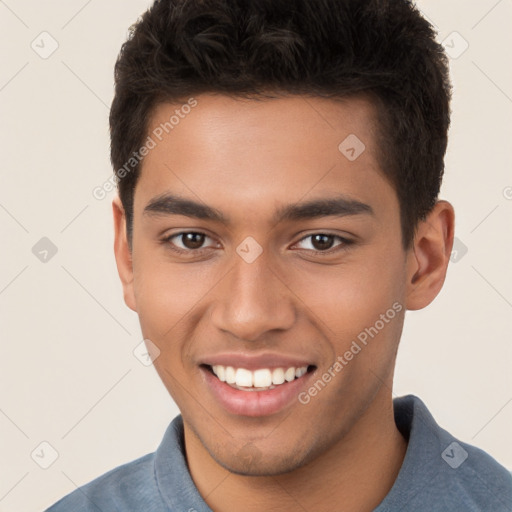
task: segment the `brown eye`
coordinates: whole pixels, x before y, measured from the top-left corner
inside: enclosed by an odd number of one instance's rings
[[[333,245],[335,237],[332,235],[318,234],[312,236],[312,244],[315,249],[320,250],[326,250],[330,249]]]
[[[346,249],[347,248],[354,243],[352,240],[341,237],[337,235],[325,233],[315,233],[305,237],[298,242],[299,249],[304,249],[310,252],[320,254],[324,253],[329,254],[334,251]]]
[[[196,233],[190,232],[192,233],[185,233],[178,236],[182,236],[182,244],[188,249],[196,249],[201,248],[205,240],[205,235],[201,233]]]
[[[214,242],[209,236],[204,233],[198,232],[181,232],[166,237],[161,241],[164,243],[172,250],[178,253],[185,254],[185,253],[196,254],[204,250],[214,248],[215,244],[205,245],[207,240]]]

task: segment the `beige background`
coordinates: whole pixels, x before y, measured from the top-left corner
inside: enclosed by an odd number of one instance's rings
[[[141,340],[137,316],[124,305],[112,251],[111,193],[102,202],[92,197],[92,189],[110,177],[108,115],[113,89],[113,64],[129,27],[150,3],[145,0],[57,0],[45,2],[10,0],[0,2],[0,121],[1,157],[0,220],[1,229],[0,302],[1,355],[0,362],[0,512],[39,512],[62,496],[108,470],[155,450],[168,423],[178,412],[151,366],[145,367],[132,353]],[[460,439],[481,447],[512,470],[512,269],[512,69],[510,65],[512,0],[446,1],[423,0],[418,4],[439,30],[439,40],[446,40],[453,57],[451,63],[455,90],[453,122],[442,197],[451,200],[457,211],[458,254],[449,271],[446,285],[437,300],[425,311],[408,313],[396,374],[395,396],[414,393],[424,400],[440,424]],[[31,249],[44,236],[59,249],[45,264],[36,257]],[[59,456],[47,470],[39,466],[52,462],[52,448],[39,444],[47,441]],[[45,60],[37,54],[51,51],[54,39],[60,46]]]

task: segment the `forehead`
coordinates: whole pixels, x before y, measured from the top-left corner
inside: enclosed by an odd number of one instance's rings
[[[160,103],[153,113],[148,132],[155,144],[144,160],[136,193],[136,208],[141,207],[155,196],[167,192],[204,201],[228,208],[243,205],[245,210],[263,212],[266,206],[275,207],[282,203],[296,202],[305,197],[311,198],[339,193],[366,202],[372,197],[373,204],[393,200],[394,193],[379,167],[376,142],[377,126],[375,106],[366,98],[348,98],[341,101],[305,96],[295,96],[272,99],[241,99],[223,95],[203,94],[184,104]]]

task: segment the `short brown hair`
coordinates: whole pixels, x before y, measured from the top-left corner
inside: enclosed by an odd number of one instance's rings
[[[365,94],[375,98],[379,114],[381,168],[396,190],[400,206],[403,245],[405,249],[412,243],[418,222],[425,219],[437,200],[442,180],[450,114],[449,104],[451,95],[447,58],[430,24],[410,0],[156,0],[132,28],[129,38],[123,45],[115,67],[115,94],[110,113],[111,159],[115,172],[127,164],[148,135],[148,126],[152,112],[161,102],[182,103],[195,94],[214,92],[233,96],[264,97],[268,92],[336,98]],[[131,243],[134,193],[141,165],[132,159],[130,172],[124,172],[118,183],[119,194],[126,213],[128,236]]]

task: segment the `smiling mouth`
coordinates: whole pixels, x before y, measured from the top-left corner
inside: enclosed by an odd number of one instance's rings
[[[306,374],[314,371],[316,367],[313,365],[299,367],[263,368],[252,371],[244,368],[236,368],[231,366],[215,365],[202,365],[220,381],[225,383],[234,389],[251,392],[265,391],[275,389],[285,384],[301,378]]]

